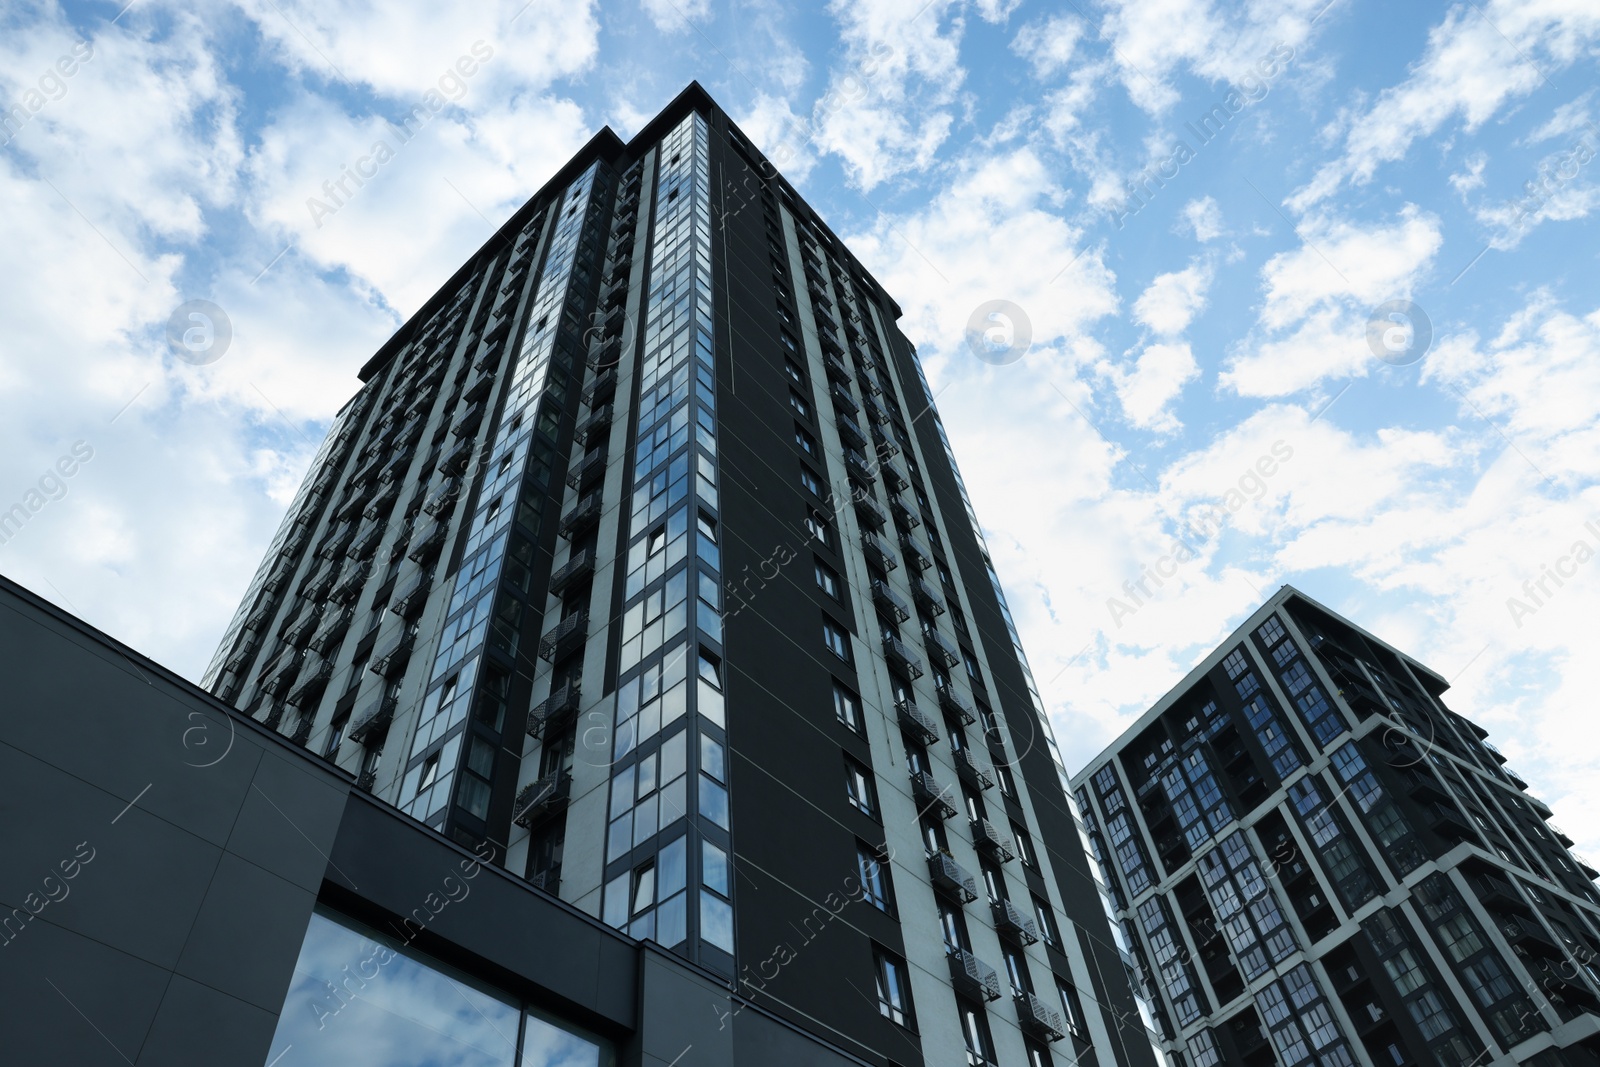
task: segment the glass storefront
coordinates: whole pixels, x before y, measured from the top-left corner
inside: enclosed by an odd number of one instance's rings
[[[273,1067],[344,1067],[356,1063],[372,1067],[613,1067],[612,1051],[602,1043],[519,1006],[512,999],[492,991],[405,947],[400,941],[320,909],[311,918],[266,1062]]]

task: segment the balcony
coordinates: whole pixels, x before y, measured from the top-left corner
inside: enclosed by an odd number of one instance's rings
[[[573,540],[597,526],[603,513],[603,500],[600,492],[593,492],[581,498],[567,514],[560,519],[559,530],[561,536],[569,540]]]
[[[881,425],[889,422],[890,416],[886,409],[874,399],[867,397],[863,405],[863,409],[870,422]]]
[[[481,402],[475,402],[467,406],[455,421],[451,429],[452,435],[461,438],[467,438],[474,434],[482,421],[485,408]]]
[[[1500,917],[1497,924],[1508,943],[1521,954],[1530,954],[1556,959],[1561,958],[1563,954],[1555,939],[1537,922],[1520,915],[1508,914]]]
[[[827,377],[836,384],[842,386],[848,386],[852,379],[851,372],[844,362],[835,355],[824,356],[824,367]]]
[[[870,534],[864,534],[862,538],[863,550],[868,563],[884,573],[892,572],[898,566],[898,562],[894,554],[882,540]]]
[[[954,759],[959,778],[975,789],[982,791],[993,787],[994,781],[992,767],[975,754],[973,748],[966,747],[954,750]]]
[[[284,627],[282,634],[285,643],[296,648],[306,647],[321,621],[321,605],[312,605],[306,609],[288,625]]]
[[[1491,908],[1498,910],[1514,910],[1520,912],[1526,911],[1528,906],[1509,880],[1497,873],[1481,870],[1468,874],[1468,880],[1482,903]]]
[[[368,704],[353,716],[346,734],[350,739],[360,745],[371,747],[382,741],[386,735],[398,705],[397,697],[385,696]]]
[[[301,596],[313,601],[325,599],[338,574],[338,567],[332,564],[322,564],[301,583],[299,591]]]
[[[354,599],[361,591],[371,570],[371,561],[365,561],[349,568],[343,572],[328,594],[335,603],[344,604]]]
[[[569,558],[567,562],[552,572],[548,584],[548,589],[551,594],[561,596],[570,586],[587,579],[594,573],[595,557],[593,551],[586,549]]]
[[[930,628],[923,631],[924,640],[930,659],[946,667],[953,667],[961,662],[960,654],[955,646],[935,629]]]
[[[862,488],[870,487],[875,479],[872,467],[863,455],[854,451],[845,451],[844,462],[847,475],[853,483]]]
[[[977,881],[947,853],[935,852],[928,859],[930,879],[935,890],[960,906],[978,899]]]
[[[881,466],[880,470],[886,484],[892,492],[903,492],[910,484],[904,473],[894,463],[888,463]]]
[[[969,998],[990,1001],[999,999],[1001,995],[999,979],[994,969],[985,964],[969,952],[957,950],[948,954],[951,981],[956,992]]]
[[[492,372],[479,374],[467,387],[462,395],[463,399],[470,402],[476,402],[485,400],[491,391],[495,378]]]
[[[1507,761],[1506,757],[1497,746],[1487,740],[1481,740],[1481,744],[1488,751],[1498,764],[1504,765]]]
[[[561,869],[559,864],[554,866],[534,873],[527,879],[530,884],[552,895],[558,895]]]
[[[583,396],[584,402],[592,408],[598,404],[608,401],[615,395],[617,384],[617,374],[614,367],[596,376],[595,380],[584,390]]]
[[[363,770],[357,777],[355,785],[358,790],[370,793],[373,789],[375,785],[377,773],[376,769]]]
[[[915,528],[921,524],[921,517],[919,511],[908,505],[903,498],[896,497],[891,500],[890,507],[898,528],[905,532]]]
[[[1595,865],[1583,855],[1574,851],[1569,850],[1569,854],[1589,879],[1593,880],[1600,877],[1600,869],[1597,869]]]
[[[976,722],[976,715],[970,703],[950,685],[936,686],[941,708],[948,715],[969,726]]]
[[[565,618],[541,638],[538,651],[539,657],[547,661],[555,662],[566,657],[582,646],[587,636],[588,610],[583,609]]]
[[[1016,993],[1014,997],[1019,1024],[1025,1033],[1045,1042],[1053,1042],[1065,1037],[1065,1032],[1060,1013],[1049,1007],[1045,1001],[1030,992]]]
[[[879,427],[874,426],[872,432],[873,447],[879,462],[888,462],[901,452],[899,444],[886,436]],[[920,522],[920,517],[913,515],[912,526]]]
[[[904,734],[923,746],[935,744],[941,736],[938,726],[933,719],[909,700],[899,700],[895,704],[899,724]]]
[[[921,544],[918,540],[908,534],[902,534],[900,542],[906,558],[909,565],[923,572],[932,566],[933,560],[926,547]]]
[[[1552,822],[1547,822],[1546,827],[1555,838],[1565,847],[1570,849],[1574,843],[1574,839],[1556,824]]]
[[[440,470],[448,474],[459,474],[464,470],[473,450],[473,443],[469,440],[460,440],[447,450],[439,464]]]
[[[421,563],[437,556],[442,549],[446,536],[446,526],[442,521],[434,520],[411,542],[407,555],[412,560]]]
[[[346,552],[347,556],[352,559],[364,559],[373,554],[381,541],[387,525],[375,522],[368,522],[352,541]]]
[[[326,655],[332,649],[336,649],[353,620],[353,608],[345,607],[327,619],[316,632],[310,643],[312,648],[320,655]]]
[[[436,516],[449,511],[453,508],[462,488],[462,478],[452,475],[444,480],[436,491],[427,499],[423,509],[429,516]]]
[[[331,562],[336,560],[343,555],[354,537],[354,526],[347,524],[338,531],[327,537],[319,546],[316,552],[318,557]]]
[[[415,618],[425,606],[430,588],[430,575],[426,572],[422,572],[409,581],[407,585],[394,596],[388,608],[402,618],[409,620]]]
[[[239,644],[232,652],[224,663],[224,670],[228,672],[239,673],[254,655],[260,646],[260,638],[252,636]]]
[[[581,685],[576,680],[565,684],[550,694],[547,699],[532,709],[526,727],[527,735],[540,739],[548,730],[557,729],[577,715],[581,701]]]
[[[875,604],[885,616],[893,619],[896,623],[906,621],[910,615],[909,607],[882,579],[873,579],[872,584],[872,593]]]
[[[567,805],[570,797],[571,777],[568,771],[556,771],[525,786],[518,794],[513,805],[513,822],[525,828],[530,828],[537,822],[564,809]]]
[[[569,487],[581,492],[586,490],[603,477],[606,469],[606,453],[600,449],[587,453],[569,473],[566,481]]]
[[[914,599],[918,607],[928,614],[936,617],[943,614],[946,610],[944,601],[938,589],[930,583],[919,576],[912,576],[911,582]]]
[[[386,484],[402,479],[407,472],[415,456],[415,446],[410,446],[403,449],[386,463],[380,476],[380,481]]]
[[[884,513],[872,499],[867,494],[860,494],[855,497],[854,503],[857,516],[864,529],[875,531],[881,531],[887,523],[887,518]]]
[[[1001,864],[1009,862],[1015,858],[1012,850],[1013,846],[1011,839],[1006,836],[988,819],[982,818],[971,821],[971,830],[975,846],[979,853]]]
[[[996,931],[1003,937],[1020,946],[1024,947],[1037,943],[1038,937],[1035,920],[1027,915],[1010,900],[1006,899],[993,904],[991,910]]]
[[[920,659],[902,642],[898,638],[886,635],[883,640],[884,655],[891,669],[907,680],[915,680],[924,674]]]
[[[607,404],[596,409],[578,425],[575,434],[578,441],[587,444],[591,443],[591,439],[597,439],[611,426],[613,418],[613,405]]]
[[[408,630],[401,633],[385,647],[383,651],[371,661],[369,669],[384,678],[392,679],[403,674],[415,645],[415,635]]]
[[[303,714],[298,717],[294,728],[287,738],[293,743],[303,747],[307,744],[314,722],[314,716],[310,714]]]
[[[1502,766],[1502,770],[1506,776],[1518,789],[1526,791],[1528,786],[1526,781],[1522,776],[1509,766]]]
[[[949,798],[948,791],[943,787],[930,775],[923,772],[911,772],[912,795],[920,816],[924,813],[934,813],[941,819],[953,818],[956,813],[956,808]]]
[[[859,407],[847,389],[839,385],[835,384],[830,387],[830,396],[837,411],[853,415],[859,411]]]
[[[837,417],[836,423],[840,438],[847,449],[861,449],[867,444],[868,438],[854,419],[848,414],[840,412]]]
[[[314,706],[315,699],[324,691],[333,674],[333,664],[330,660],[322,659],[302,673],[287,698],[287,703],[296,707]]]
[[[369,520],[378,521],[386,519],[399,497],[400,486],[392,484],[385,488],[373,498],[360,513]]]

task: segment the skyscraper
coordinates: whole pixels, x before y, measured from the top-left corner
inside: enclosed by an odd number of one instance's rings
[[[1479,727],[1444,704],[1448,680],[1290,587],[1285,586],[1073,781],[1092,842],[1172,1059],[1196,1067],[1247,1064],[1461,1067],[1470,1064],[1592,1065],[1600,1061],[1600,903],[1594,866],[1567,850],[1572,843]]]
[[[633,938],[652,940],[732,984],[741,996],[873,1063],[1153,1064],[1151,1037],[1086,853],[1060,757],[913,347],[897,328],[895,303],[701,89],[693,85],[627,144],[603,131],[459,269],[362,369],[363,388],[338,415],[204,679],[214,693],[356,776],[362,788]]]

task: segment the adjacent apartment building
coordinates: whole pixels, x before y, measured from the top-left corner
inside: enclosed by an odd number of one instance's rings
[[[1479,727],[1445,705],[1447,679],[1297,591],[1285,586],[1073,781],[1093,849],[1172,1061],[1194,1067],[1224,1064],[1341,1067],[1465,1067],[1476,1064],[1592,1065],[1600,1062],[1600,903],[1594,866],[1567,849],[1572,843]]]
[[[699,87],[693,85],[627,143],[604,130],[499,230],[361,369],[362,388],[337,416],[203,681],[213,694],[351,776],[360,789],[632,939],[652,942],[730,985],[736,996],[870,1064],[1144,1067],[1156,1063],[1149,1009],[1133,994],[1131,957],[1091,863],[1065,771],[914,348],[897,327],[896,303]]]

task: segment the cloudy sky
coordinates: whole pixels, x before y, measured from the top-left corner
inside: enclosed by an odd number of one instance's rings
[[[0,16],[0,92],[14,109],[0,141],[0,507],[40,505],[0,552],[0,570],[183,673],[198,678],[333,413],[357,387],[356,368],[497,225],[603,124],[627,137],[692,78],[702,82],[787,173],[903,305],[1068,759],[1076,769],[1282,583],[1292,582],[1453,678],[1452,707],[1483,722],[1583,848],[1600,854],[1600,657],[1594,654],[1600,542],[1600,291],[1596,287],[1600,10],[1591,0],[1503,0],[1399,5],[1371,0],[974,0],[845,0],[788,8],[761,0],[566,0],[378,5],[353,0],[47,4],[16,0]],[[452,101],[332,214],[306,204],[430,89]],[[232,332],[221,358],[198,366],[176,358],[166,336],[175,309],[200,298],[224,307]],[[1015,344],[1009,360],[968,344],[969,319],[992,300],[1007,304],[977,329]],[[1158,566],[1174,574],[1134,601],[1122,586]],[[481,59],[471,77],[446,76],[460,56]],[[1182,536],[1194,558],[1164,563]]]

